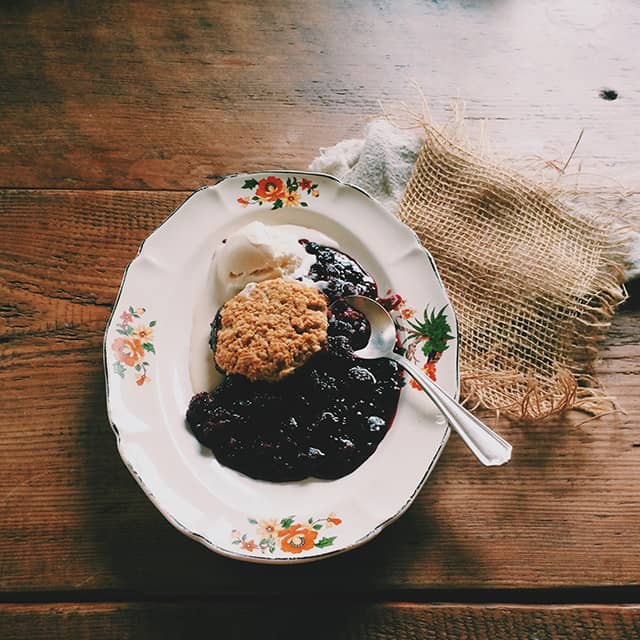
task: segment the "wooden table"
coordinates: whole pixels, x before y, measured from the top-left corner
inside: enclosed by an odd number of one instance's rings
[[[478,466],[456,437],[452,438],[430,480],[406,515],[363,548],[321,563],[283,568],[250,565],[224,559],[178,533],[149,502],[120,461],[106,417],[101,345],[106,322],[123,273],[139,244],[192,190],[231,172],[278,167],[305,168],[319,148],[361,133],[367,117],[416,97],[412,79],[428,94],[435,119],[444,120],[456,95],[466,100],[469,120],[486,119],[493,150],[503,156],[568,156],[580,130],[586,130],[574,161],[631,191],[640,191],[640,63],[637,53],[640,7],[633,0],[576,2],[423,2],[200,1],[178,2],[141,0],[116,3],[6,0],[0,13],[0,638],[162,638],[205,632],[211,637],[516,638],[640,638],[640,401],[639,290],[631,286],[631,298],[617,316],[602,350],[601,377],[626,412],[586,423],[578,412],[539,424],[502,423],[501,430],[514,443],[514,460],[503,469]]]

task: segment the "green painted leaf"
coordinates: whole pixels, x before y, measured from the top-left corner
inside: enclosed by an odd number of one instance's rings
[[[323,525],[321,524],[315,524],[317,525],[313,525],[313,529],[316,530],[316,531],[321,529]]]
[[[252,178],[253,179],[246,179],[242,187],[244,189],[253,189],[258,185],[258,181]]]
[[[250,518],[249,517],[248,522],[252,524],[257,524],[257,520],[252,518]]]
[[[423,354],[427,357],[434,356],[438,353],[441,353],[448,349],[448,345],[445,344],[439,351],[434,350],[430,347],[430,343],[426,342],[428,343],[423,344],[422,349]]]
[[[436,313],[435,308],[429,312],[428,306],[424,309],[422,322],[416,320],[407,322],[414,332],[413,339],[427,338],[427,340],[422,346],[423,353],[428,356],[431,353],[437,353],[445,351],[448,347],[447,342],[453,338],[448,320],[445,314],[446,305]]]
[[[232,541],[232,544],[237,545],[241,543],[240,539],[236,539]]]
[[[308,520],[308,522],[310,525],[313,521],[313,519],[311,516]]]
[[[295,516],[290,516],[292,517],[288,517],[281,520],[281,526],[286,529],[290,527],[294,520]]]
[[[154,346],[152,343],[143,343],[142,346],[144,350],[144,351],[153,353],[156,354]]]
[[[319,184],[312,184],[310,191],[311,190],[317,189],[318,185]]]
[[[332,545],[335,540],[337,536],[332,536],[334,537],[324,537],[322,538],[317,542],[315,544],[316,547],[321,548],[327,547]]]
[[[131,306],[129,306],[128,309],[129,313],[134,314],[135,311],[133,307]]]
[[[154,320],[149,323],[149,327],[153,327],[156,326],[157,322],[157,321]]]
[[[142,370],[141,369],[141,365],[140,364],[136,364],[135,366],[135,370],[138,371]]]
[[[114,362],[113,365],[114,372],[122,378],[124,378],[124,377],[126,370],[122,363],[118,362]]]
[[[122,335],[127,335],[127,333],[126,331],[121,329],[117,329],[116,332]]]
[[[125,335],[132,335],[133,333],[133,328],[131,325],[127,325],[125,331],[126,332]]]
[[[142,364],[144,366],[149,366],[149,362],[144,361]]]
[[[309,205],[305,202],[300,202],[300,206],[305,207],[306,207]]]
[[[283,202],[281,199],[277,199],[274,203],[272,209],[279,209],[283,207]]]
[[[254,195],[251,199],[251,200],[256,201],[258,201],[260,198],[259,197]]]

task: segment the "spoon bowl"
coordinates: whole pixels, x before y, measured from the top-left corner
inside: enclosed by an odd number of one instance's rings
[[[365,316],[370,325],[371,331],[369,341],[365,347],[355,352],[355,356],[366,359],[388,358],[396,362],[411,375],[422,388],[475,455],[485,466],[496,466],[504,464],[510,460],[512,448],[510,444],[489,428],[459,403],[445,392],[412,362],[394,351],[396,344],[396,328],[393,320],[385,308],[375,301],[364,296],[354,295],[343,298],[345,302]]]

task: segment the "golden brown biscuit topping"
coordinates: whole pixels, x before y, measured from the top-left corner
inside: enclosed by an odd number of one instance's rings
[[[253,381],[259,380],[276,381],[288,375],[307,361],[310,356],[327,346],[327,300],[324,294],[313,287],[298,282],[281,279],[272,279],[248,287],[230,300],[222,308],[216,342],[215,360],[218,367],[228,374],[240,374]]]

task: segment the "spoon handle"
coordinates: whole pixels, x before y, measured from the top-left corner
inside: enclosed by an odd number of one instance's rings
[[[422,388],[471,450],[482,463],[487,466],[496,466],[504,464],[510,460],[511,456],[512,446],[478,419],[459,403],[448,395],[434,382],[409,360],[393,352],[387,356],[394,360],[408,372]]]

